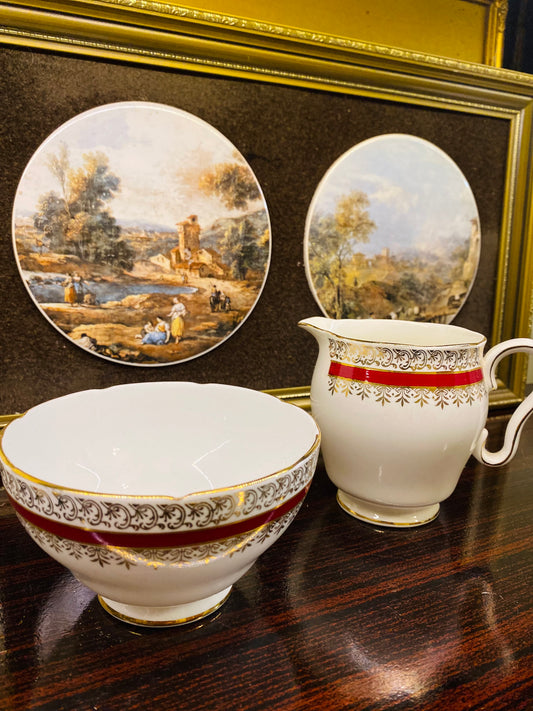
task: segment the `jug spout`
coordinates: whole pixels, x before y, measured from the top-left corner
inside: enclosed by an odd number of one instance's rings
[[[325,317],[315,316],[298,321],[298,326],[311,333],[319,342],[330,333],[331,335],[331,325],[332,319]]]
[[[313,411],[314,392],[320,389],[322,381],[327,379],[327,372],[329,368],[329,342],[332,336],[331,326],[334,320],[330,318],[315,316],[298,321],[298,326],[312,334],[317,341],[318,349],[318,353],[313,373],[311,384],[311,407]]]

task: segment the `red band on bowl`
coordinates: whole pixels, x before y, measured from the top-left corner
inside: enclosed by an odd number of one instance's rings
[[[154,533],[144,532],[123,532],[85,529],[49,519],[25,508],[9,495],[10,502],[17,513],[32,525],[56,536],[83,544],[132,548],[172,548],[212,542],[253,531],[269,522],[277,520],[297,506],[304,498],[310,485],[310,481],[308,485],[278,507],[252,517],[231,523],[208,528],[183,531],[171,531]]]

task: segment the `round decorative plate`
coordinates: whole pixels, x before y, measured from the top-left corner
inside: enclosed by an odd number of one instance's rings
[[[476,275],[480,250],[480,224],[475,198],[465,177],[454,161],[436,145],[415,136],[400,134],[385,134],[364,141],[343,154],[328,170],[316,190],[307,215],[304,255],[308,282],[318,304],[325,315],[336,318],[386,318],[450,323],[466,301]]]
[[[20,181],[14,202],[13,219],[14,247],[19,269],[30,296],[49,322],[76,345],[97,356],[130,365],[157,366],[186,361],[206,353],[228,339],[250,314],[262,291],[270,263],[270,220],[261,188],[249,165],[231,142],[210,124],[178,108],[149,102],[122,102],[96,107],[69,120],[48,137],[31,158]]]

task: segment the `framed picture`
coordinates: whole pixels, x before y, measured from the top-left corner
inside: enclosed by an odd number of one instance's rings
[[[533,185],[530,162],[533,124],[533,78],[508,71],[334,37],[224,17],[172,5],[107,1],[92,6],[79,2],[3,3],[0,31],[0,68],[2,144],[0,182],[0,273],[3,287],[0,294],[2,380],[0,411],[5,419],[39,402],[77,390],[136,381],[161,380],[217,381],[270,391],[305,408],[317,351],[311,338],[296,326],[299,320],[321,312],[306,279],[304,248],[306,219],[315,191],[329,167],[355,145],[385,134],[407,134],[431,143],[451,158],[468,181],[479,212],[480,245],[476,276],[453,323],[482,332],[490,343],[530,334],[533,272]],[[15,196],[26,167],[45,140],[66,123],[101,106],[123,102],[145,102],[165,105],[207,123],[235,147],[258,181],[270,220],[271,253],[268,274],[258,300],[243,324],[223,342],[192,359],[175,359],[157,368],[136,368],[112,358],[102,359],[59,334],[29,294],[19,269],[13,223]],[[498,390],[490,397],[493,408],[512,405],[523,398],[526,384],[526,361],[519,356],[501,363]]]

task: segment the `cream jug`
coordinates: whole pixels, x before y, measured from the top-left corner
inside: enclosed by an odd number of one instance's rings
[[[414,526],[427,523],[438,515],[440,502],[450,496],[470,455],[490,466],[503,465],[514,456],[523,424],[533,409],[533,393],[518,406],[508,424],[502,449],[494,454],[486,449],[487,432],[484,428],[488,412],[488,392],[496,387],[495,367],[503,357],[519,351],[533,353],[533,340],[525,338],[512,339],[495,346],[484,355],[486,340],[483,335],[457,326],[396,320],[359,320],[314,317],[300,321],[298,325],[313,334],[320,346],[311,386],[312,413],[322,432],[322,452],[328,476],[338,488],[337,499],[341,507],[356,518],[384,526]]]

